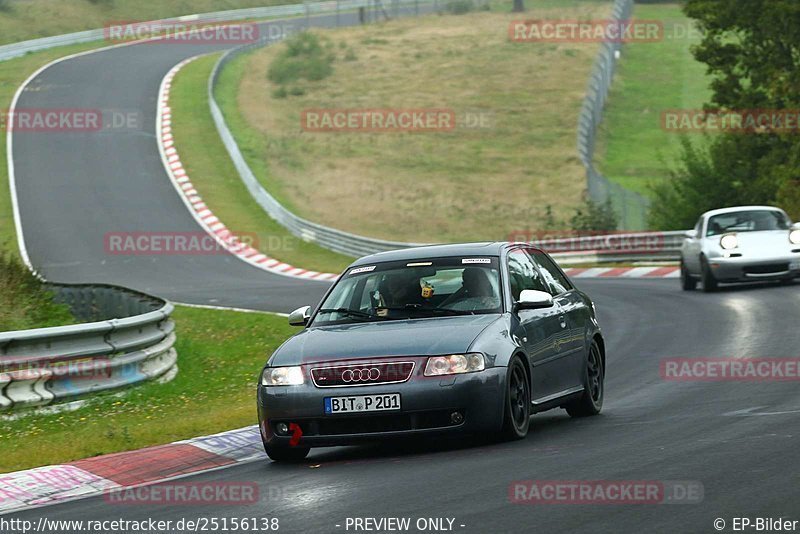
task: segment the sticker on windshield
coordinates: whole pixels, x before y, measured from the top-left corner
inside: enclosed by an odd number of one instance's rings
[[[374,270],[377,266],[371,266],[367,267],[364,267],[356,268],[350,271],[349,274],[350,275],[366,272],[370,272]]]
[[[469,258],[467,259],[462,259],[462,264],[488,264],[492,263],[490,258]]]

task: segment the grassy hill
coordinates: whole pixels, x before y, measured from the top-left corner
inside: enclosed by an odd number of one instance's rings
[[[264,186],[298,215],[341,229],[388,239],[429,242],[504,238],[512,231],[535,228],[548,203],[556,216],[566,220],[579,201],[586,182],[575,150],[576,122],[597,47],[594,43],[515,43],[508,41],[508,24],[519,17],[506,12],[509,6],[497,4],[492,12],[477,11],[457,16],[429,16],[355,28],[316,32],[331,59],[332,73],[319,81],[279,84],[269,80],[266,73],[285,49],[285,43],[235,59],[224,71],[217,95],[226,117],[253,170]],[[451,110],[459,126],[449,131],[375,133],[355,132],[310,132],[300,126],[304,110],[317,109],[412,109],[435,108]],[[608,17],[609,1],[563,1],[531,4],[525,18],[582,19]],[[465,127],[463,121],[477,118],[484,121],[483,127]]]

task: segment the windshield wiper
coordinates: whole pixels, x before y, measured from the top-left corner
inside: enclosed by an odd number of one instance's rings
[[[434,307],[429,308],[421,304],[409,303],[402,306],[381,306],[377,309],[383,310],[417,312],[429,312],[433,314],[452,315],[474,315],[475,311],[465,311]]]
[[[346,308],[324,308],[320,309],[318,313],[337,313],[353,317],[369,319],[373,319],[377,317],[376,316],[357,310]]]

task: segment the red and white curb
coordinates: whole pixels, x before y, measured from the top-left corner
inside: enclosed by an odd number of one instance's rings
[[[568,276],[579,279],[584,278],[672,278],[679,278],[680,274],[680,268],[676,266],[666,266],[664,267],[625,267],[615,268],[611,267],[591,268],[566,268],[565,271]]]
[[[176,189],[194,217],[204,230],[229,252],[240,259],[256,267],[274,274],[278,274],[298,278],[316,280],[334,280],[339,274],[317,272],[296,267],[268,256],[248,245],[225,226],[210,210],[192,183],[181,161],[172,132],[172,116],[169,101],[172,83],[177,73],[186,65],[200,56],[182,61],[171,69],[162,81],[159,93],[156,124],[158,145],[166,171]]]
[[[266,460],[258,428],[254,425],[233,431],[127,452],[104,455],[59,465],[49,466],[0,475],[0,514],[73,500],[176,479],[195,473],[216,469],[238,463]]]

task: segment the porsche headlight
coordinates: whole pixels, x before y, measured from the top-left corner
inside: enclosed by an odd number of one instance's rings
[[[726,234],[721,237],[720,241],[720,245],[722,249],[729,250],[734,249],[738,247],[738,239],[736,234]]]
[[[485,370],[485,363],[483,354],[477,353],[464,354],[443,356],[432,357],[428,359],[424,373],[425,376],[437,376],[467,373]]]
[[[789,239],[792,244],[800,245],[800,229],[795,229],[797,230],[792,230],[789,235]]]
[[[283,386],[300,385],[304,383],[304,377],[302,368],[298,366],[292,367],[268,367],[264,369],[262,376],[262,386]]]

